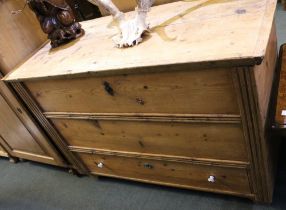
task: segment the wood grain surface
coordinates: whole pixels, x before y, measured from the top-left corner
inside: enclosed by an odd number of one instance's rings
[[[37,123],[32,117],[30,113],[24,105],[20,102],[19,98],[16,98],[13,90],[2,81],[0,81],[0,95],[5,101],[6,106],[1,106],[1,112],[6,113],[6,117],[11,120],[10,125],[6,123],[6,118],[1,118],[1,124],[5,125],[5,124],[9,127],[2,127],[8,135],[13,135],[13,128],[7,129],[12,125],[21,127],[26,130],[25,132],[29,134],[31,138],[21,138],[21,135],[18,131],[19,138],[11,138],[11,145],[10,142],[10,138],[6,139],[6,143],[12,151],[14,149],[23,152],[19,155],[22,159],[23,157],[22,153],[23,153],[26,159],[42,162],[46,162],[46,156],[51,156],[48,158],[50,162],[55,165],[64,166],[65,162],[59,153],[49,139],[44,133]],[[40,148],[38,152],[36,151],[32,152],[25,149],[30,147],[35,149]],[[14,141],[18,142],[17,145],[22,145],[18,149],[13,147],[13,143]],[[38,156],[44,152],[45,152],[44,156]],[[22,124],[21,126],[17,124]],[[28,141],[26,145],[26,140]],[[35,146],[31,146],[31,144]],[[1,79],[1,72],[0,77]]]
[[[247,173],[247,169],[229,168],[212,166],[198,165],[193,165],[168,161],[160,161],[138,158],[132,158],[104,155],[93,155],[82,153],[78,153],[78,156],[84,161],[91,172],[96,175],[102,175],[137,180],[152,183],[164,183],[168,185],[173,185],[187,188],[200,189],[200,190],[242,195],[246,197],[250,196],[251,192],[249,185]],[[215,176],[216,180],[214,183],[208,182],[209,176]],[[99,162],[104,166],[102,168],[98,167]]]
[[[7,139],[9,143],[10,147],[11,147],[16,150],[23,150],[28,152],[37,154],[41,155],[45,155],[45,153],[38,145],[34,143],[34,139],[14,113],[9,106],[2,96],[0,94],[0,104],[1,109],[0,116],[1,122],[5,122],[6,123],[1,123],[0,132],[3,139]]]
[[[22,62],[32,53],[46,41],[46,35],[42,31],[35,15],[28,8],[24,9],[20,14],[14,15],[10,12],[19,10],[23,8],[25,4],[25,0],[1,0],[0,5],[0,26],[1,24],[0,43],[1,48],[0,51],[0,67],[1,71],[4,75],[11,71],[15,66]]]
[[[275,24],[273,24],[273,26],[269,40],[265,57],[261,65],[258,65],[254,67],[254,76],[257,88],[257,96],[259,101],[260,115],[262,122],[263,129],[266,125],[269,115],[269,107],[272,90],[273,80],[274,78],[278,55],[277,54],[277,40]]]
[[[134,72],[134,68],[146,71],[152,71],[148,67],[182,64],[188,63],[190,69],[205,66],[215,66],[218,62],[232,66],[243,65],[253,65],[261,62],[264,57],[272,25],[273,18],[276,6],[276,0],[250,0],[246,1],[236,0],[197,0],[193,1],[181,1],[153,7],[148,18],[151,29],[151,34],[146,36],[142,44],[131,48],[119,49],[115,48],[111,38],[118,32],[116,28],[110,26],[112,21],[112,17],[105,17],[81,23],[87,34],[80,39],[52,51],[49,45],[45,46],[24,64],[19,67],[5,79],[8,80],[18,80],[42,78],[65,76],[69,77],[73,75],[83,74],[88,75],[93,74],[108,74]]]
[[[1,112],[0,126],[0,133],[2,136],[1,143],[6,152],[8,152],[10,157],[16,157],[61,166],[66,166],[66,164],[59,152],[55,148],[38,124],[34,119],[29,111],[23,104],[21,99],[17,97],[15,92],[11,86],[7,85],[2,81],[0,81]],[[1,27],[0,40],[0,78],[11,71],[16,66],[23,62],[46,41],[46,35],[43,34],[37,19],[33,13],[27,8],[20,13],[15,15],[12,14],[13,11],[17,11],[24,8],[25,0],[0,0],[0,23]]]
[[[201,123],[194,123],[190,124],[186,123],[154,122],[115,121],[103,120],[79,120],[57,119],[52,119],[52,122],[66,140],[69,145],[86,148],[102,149],[150,154],[170,156],[179,156],[197,158],[206,158],[224,160],[244,161],[247,162],[248,158],[242,129],[240,124],[223,124]]]
[[[187,67],[175,72],[165,72],[149,74],[145,73],[141,74],[122,75],[105,77],[94,77],[88,78],[34,81],[25,83],[28,88],[41,107],[44,112],[68,112],[91,113],[154,113],[197,114],[239,114],[239,110],[231,78],[231,70],[227,69],[211,69],[187,71]]]

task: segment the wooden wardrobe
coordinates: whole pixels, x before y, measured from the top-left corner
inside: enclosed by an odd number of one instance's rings
[[[18,97],[13,87],[6,84],[0,80],[0,155],[5,156],[9,156],[12,158],[20,158],[61,166],[66,166],[65,161],[56,148],[38,124],[30,114],[30,112],[23,104],[21,98]],[[22,9],[25,4],[25,0],[0,0],[0,23],[1,27],[0,40],[0,78],[12,71],[15,66],[23,62],[46,41],[46,35],[42,32],[37,20],[33,13],[27,8],[17,15],[13,15],[11,11],[16,11]]]

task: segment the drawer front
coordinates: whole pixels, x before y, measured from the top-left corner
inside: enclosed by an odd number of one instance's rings
[[[127,121],[97,120],[79,120],[53,119],[52,122],[70,146],[93,148],[107,150],[123,151],[150,154],[161,154],[173,156],[179,156],[216,159],[228,160],[247,161],[247,154],[241,126],[240,124],[193,123],[183,123],[151,122]]]
[[[67,112],[90,113],[158,113],[207,114],[238,114],[239,111],[232,81],[231,73],[231,69],[217,69],[213,70],[199,70],[142,74],[130,75],[120,75],[109,77],[98,77],[57,80],[37,81],[25,83],[33,95],[44,111],[49,112]]]
[[[250,194],[250,189],[246,169],[224,167],[205,165],[201,165],[167,161],[125,157],[105,155],[93,155],[81,153],[78,153],[79,156],[93,174],[112,176],[115,177],[131,179],[168,185],[179,186],[189,188],[196,188],[201,190],[214,191],[233,193]]]

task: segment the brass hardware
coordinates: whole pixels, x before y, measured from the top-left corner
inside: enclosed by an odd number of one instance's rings
[[[136,100],[137,103],[141,105],[144,105],[145,103],[143,99],[137,97]]]
[[[148,163],[144,163],[144,168],[153,169],[154,168],[152,164]]]

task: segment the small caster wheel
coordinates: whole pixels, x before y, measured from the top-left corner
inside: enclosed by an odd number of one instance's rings
[[[15,164],[19,162],[19,158],[11,157],[9,157],[9,162],[10,162]]]
[[[93,175],[92,176],[95,180],[100,181],[100,180],[102,177],[103,176],[99,176]]]
[[[83,175],[79,173],[78,172],[77,170],[70,168],[68,171],[68,173],[74,175],[78,177],[82,177]]]

